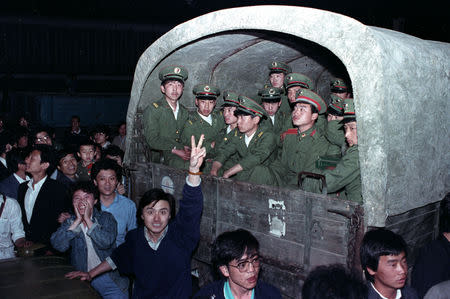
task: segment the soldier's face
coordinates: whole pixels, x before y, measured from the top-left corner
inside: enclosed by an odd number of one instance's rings
[[[316,113],[312,113],[311,107],[309,104],[305,103],[297,103],[294,107],[294,109],[292,113],[292,120],[294,125],[298,127],[302,126],[313,125],[318,116],[318,114]]]
[[[327,121],[329,122],[335,120],[339,120],[339,121],[343,120],[344,117],[342,116],[337,116],[332,114],[328,114],[327,117]]]
[[[269,79],[272,86],[275,87],[279,88],[283,87],[283,86],[285,75],[284,73],[272,73],[271,75],[270,73]]]
[[[293,103],[295,100],[296,92],[300,89],[302,88],[299,86],[292,86],[294,87],[290,87],[287,91],[287,96],[289,100],[290,103]]]
[[[357,131],[357,126],[355,121],[347,123],[344,125],[345,133],[345,137],[349,146],[357,145],[358,144]]]
[[[265,110],[269,116],[274,116],[278,110],[281,104],[281,100],[278,102],[273,103],[271,102],[262,102],[262,105]]]
[[[168,99],[172,101],[177,101],[181,96],[183,92],[184,85],[180,82],[176,80],[171,80],[173,81],[168,81],[163,84],[165,85],[161,85],[161,91],[166,97]]]
[[[236,107],[224,107],[223,110],[223,116],[226,124],[229,125],[235,124],[237,122],[237,118],[234,114]]]
[[[342,99],[346,99],[350,97],[350,93],[346,92],[343,92],[339,93],[331,93],[341,98]]]
[[[211,114],[216,104],[216,100],[198,99],[196,97],[195,103],[198,109],[197,109],[199,114],[200,114],[207,117],[208,116]]]
[[[258,116],[252,118],[252,116],[248,115],[238,115],[237,118],[237,125],[240,132],[245,134],[247,133],[252,134],[257,128],[259,120]]]

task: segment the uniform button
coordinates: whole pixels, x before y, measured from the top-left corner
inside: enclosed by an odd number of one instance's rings
[[[179,142],[179,138],[176,138],[176,141]]]
[[[180,132],[177,130],[176,133],[177,134]]]

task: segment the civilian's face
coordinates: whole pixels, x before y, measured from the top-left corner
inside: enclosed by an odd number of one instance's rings
[[[107,142],[107,137],[105,133],[101,132],[97,132],[96,134],[95,132],[94,139],[95,143],[99,143],[98,144],[102,145]]]
[[[28,127],[28,123],[26,119],[23,117],[22,116],[19,120],[19,125],[23,127]]]
[[[403,252],[398,255],[386,255],[380,256],[377,271],[374,271],[369,268],[366,269],[374,278],[374,285],[377,290],[383,294],[383,290],[396,290],[404,287],[406,281],[408,268],[405,253]]]
[[[93,210],[93,206],[96,204],[97,200],[95,199],[93,194],[84,192],[83,190],[79,190],[75,191],[72,198],[73,202],[74,209],[77,209],[80,214],[80,215],[84,215],[87,209]]]
[[[116,174],[113,169],[108,169],[106,170],[100,170],[95,179],[94,182],[98,188],[101,195],[107,196],[112,195],[115,191],[118,183],[117,179]]]
[[[227,278],[230,285],[233,289],[237,289],[241,291],[247,291],[251,290],[256,286],[258,279],[260,267],[259,264],[259,257],[257,253],[253,254],[249,256],[245,253],[241,258],[232,260],[227,266],[222,266],[219,268],[223,275]],[[239,264],[243,264],[240,266],[244,269],[239,271]],[[256,258],[258,262],[254,262]]]
[[[122,124],[119,128],[118,131],[120,136],[125,136],[126,134],[126,124]]]
[[[224,107],[223,110],[223,114],[224,120],[227,125],[231,125],[236,123],[237,122],[237,118],[234,114],[234,113],[237,108],[235,107]]]
[[[40,151],[36,150],[33,150],[25,160],[26,166],[26,171],[31,174],[38,174],[46,170],[45,165],[49,163],[41,163],[41,160]]]
[[[28,138],[27,136],[23,136],[18,139],[17,146],[20,148],[24,148],[28,146]]]
[[[73,118],[72,117],[71,122],[72,129],[76,129],[75,130],[79,128],[80,123],[78,119],[77,118]]]
[[[196,98],[195,103],[197,107],[198,113],[206,117],[208,117],[212,112],[216,104],[216,100],[197,99]]]
[[[82,145],[83,146],[80,146],[79,154],[78,152],[80,158],[86,163],[90,163],[93,161],[95,152],[94,147],[95,146],[89,145]]]
[[[156,239],[160,237],[164,230],[167,226],[171,217],[170,214],[171,214],[169,202],[164,200],[160,200],[155,203],[153,202],[143,208],[141,218],[143,219],[145,227],[147,228],[152,238]]]
[[[35,144],[45,144],[51,146],[52,146],[52,140],[48,133],[44,131],[36,133]]]
[[[275,87],[279,88],[283,87],[285,75],[284,73],[272,73],[271,75],[270,73],[269,79],[272,86]]]
[[[59,161],[58,169],[65,175],[69,177],[71,177],[76,174],[77,168],[77,161],[74,155],[72,154],[68,154]]]
[[[358,143],[357,130],[357,126],[356,122],[349,122],[344,125],[345,133],[345,137],[349,146],[357,145]]]

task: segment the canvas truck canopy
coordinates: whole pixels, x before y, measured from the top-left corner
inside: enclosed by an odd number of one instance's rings
[[[274,60],[288,63],[295,72],[306,74],[314,80],[317,92],[327,100],[329,96],[329,82],[335,76],[348,78],[351,83],[356,106],[362,187],[366,226],[384,226],[388,216],[395,215],[441,200],[449,190],[449,173],[450,149],[448,128],[450,60],[450,44],[424,40],[394,31],[365,25],[346,16],[322,10],[290,6],[254,6],[221,10],[201,16],[179,25],[154,42],[141,56],[136,67],[127,117],[127,148],[125,163],[136,161],[145,162],[145,155],[132,138],[144,134],[136,126],[144,109],[152,102],[161,98],[158,75],[159,68],[168,65],[182,65],[188,69],[189,73],[181,103],[188,107],[194,108],[193,85],[200,83],[215,84],[223,90],[231,90],[253,97],[268,79],[268,64]]]

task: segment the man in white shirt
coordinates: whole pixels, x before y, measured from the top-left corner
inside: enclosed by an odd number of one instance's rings
[[[0,259],[14,258],[14,244],[18,247],[23,247],[25,244],[25,234],[23,229],[22,218],[20,207],[16,200],[6,196],[0,193]]]

